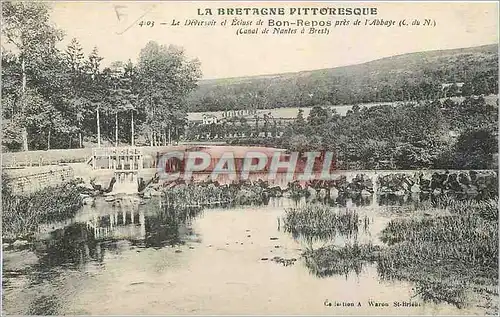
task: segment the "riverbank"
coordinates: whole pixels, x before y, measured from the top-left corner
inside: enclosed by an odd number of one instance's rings
[[[385,281],[379,278],[375,261],[363,267],[359,275],[327,274],[322,278],[310,273],[301,254],[308,247],[300,240],[277,228],[277,221],[286,210],[309,204],[304,197],[298,202],[288,198],[271,198],[268,204],[217,206],[205,208],[181,208],[166,204],[163,197],[140,200],[117,197],[111,202],[107,197],[96,197],[95,205],[84,206],[64,227],[54,223],[48,224],[50,232],[37,237],[27,250],[9,249],[4,252],[4,294],[5,311],[14,315],[32,314],[47,315],[118,315],[124,312],[136,314],[185,314],[191,312],[202,314],[240,313],[243,306],[246,314],[269,314],[362,315],[445,315],[482,314],[482,309],[474,307],[460,309],[449,304],[428,302],[417,299],[418,307],[392,307],[392,301],[407,302],[412,300],[414,283],[399,280]],[[399,216],[386,212],[392,207],[348,205],[351,212],[356,211],[360,219],[370,218],[369,229],[373,237],[386,226],[388,221]],[[325,299],[340,302],[361,302],[362,308],[324,306]],[[391,303],[391,307],[380,308],[368,305],[371,300]],[[339,219],[339,223],[354,223],[352,213]],[[359,241],[364,230],[364,223],[358,226]],[[329,254],[325,254],[325,262],[333,264]],[[341,256],[347,260],[350,254],[345,251]],[[357,257],[354,247],[350,257]],[[369,249],[364,254],[375,255]],[[109,301],[110,291],[115,297]]]
[[[76,186],[78,182],[72,181],[66,184],[48,187],[33,193],[25,195],[18,195],[13,193],[8,183],[5,179],[2,182],[2,236],[4,244],[17,240],[21,241],[30,239],[37,230],[39,224],[63,220],[74,216],[82,205],[82,198],[80,194],[80,189]]]
[[[380,247],[369,244],[360,244],[355,240],[343,246],[333,245],[325,246],[315,249],[309,248],[303,254],[310,272],[320,277],[342,274],[346,275],[351,272],[360,273],[364,265],[375,262],[380,278],[384,280],[401,280],[415,283],[415,294],[425,301],[444,302],[463,308],[470,305],[484,308],[486,314],[498,314],[498,223],[497,200],[475,201],[459,201],[447,200],[420,214],[392,219],[382,231],[380,237],[384,245]],[[314,222],[319,214],[324,214],[326,206],[312,211],[310,206],[299,209],[290,209],[285,215],[284,221],[289,232],[304,231],[308,223]],[[324,226],[314,225],[314,229],[329,225],[333,231],[338,227],[338,222],[327,222]],[[351,215],[351,219],[358,219],[357,215]],[[337,217],[328,217],[336,219],[344,214],[340,213]],[[358,227],[349,223],[347,227]]]

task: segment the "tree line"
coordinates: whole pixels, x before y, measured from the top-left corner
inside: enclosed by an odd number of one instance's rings
[[[472,96],[498,94],[498,49],[495,44],[481,47],[457,50],[415,53],[382,59],[364,64],[328,69],[288,74],[219,80],[202,81],[197,89],[190,94],[187,102],[188,110],[194,112],[231,110],[252,107],[259,109],[267,109],[285,107],[312,107],[316,105],[350,105],[362,103],[429,100],[459,96]],[[448,84],[445,89],[442,84]]]
[[[64,32],[50,24],[50,6],[42,2],[3,2],[2,11],[3,20],[2,35],[6,40],[6,45],[2,47],[3,148],[9,150],[26,150],[83,147],[85,141],[100,145],[104,141],[116,145],[123,141],[131,145],[139,136],[152,145],[166,144],[182,135],[186,123],[185,96],[196,87],[201,74],[198,60],[188,60],[182,48],[150,42],[140,51],[137,64],[130,61],[114,61],[107,67],[103,67],[103,58],[96,47],[86,56],[78,40],[73,38],[64,50],[57,47],[64,37]]]
[[[294,121],[286,127],[283,135],[279,138],[254,138],[235,140],[232,144],[274,146],[300,152],[311,151],[334,151],[338,169],[487,169],[496,168],[494,155],[498,153],[498,105],[487,104],[482,97],[470,97],[460,102],[455,102],[450,99],[442,101],[429,101],[417,103],[401,103],[397,105],[380,105],[369,107],[354,106],[344,117],[327,107],[314,106],[306,119],[300,110]]]

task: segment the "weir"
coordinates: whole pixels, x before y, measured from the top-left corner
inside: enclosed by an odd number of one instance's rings
[[[91,159],[93,170],[113,170],[113,177],[115,181],[113,187],[112,194],[120,193],[129,194],[133,194],[138,192],[138,181],[139,173],[143,168],[143,155],[141,149],[136,147],[126,147],[116,148],[94,148]]]

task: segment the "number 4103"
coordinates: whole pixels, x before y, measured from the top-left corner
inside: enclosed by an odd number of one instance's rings
[[[154,25],[154,21],[141,21],[140,23],[139,21],[139,26],[144,27],[142,26],[147,27],[153,27]]]

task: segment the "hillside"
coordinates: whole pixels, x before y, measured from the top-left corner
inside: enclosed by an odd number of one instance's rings
[[[385,58],[361,64],[326,69],[271,75],[208,80],[201,81],[198,88],[188,98],[188,111],[212,111],[253,107],[261,109],[283,107],[308,107],[320,104],[329,104],[334,105],[419,99],[442,97],[441,84],[462,82],[466,83],[462,90],[464,95],[498,93],[498,46],[494,44],[477,47],[412,53]],[[448,92],[452,95],[460,95],[458,90]]]

